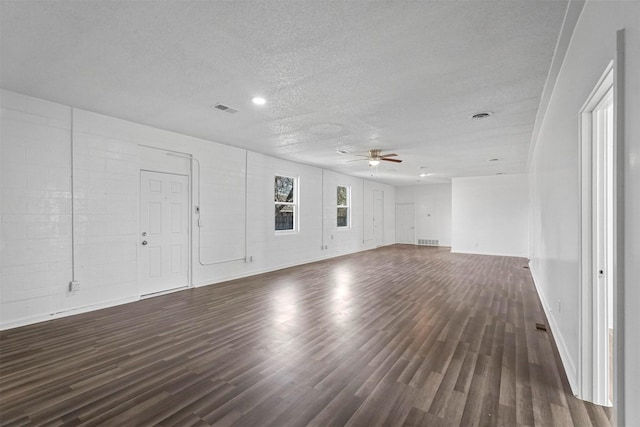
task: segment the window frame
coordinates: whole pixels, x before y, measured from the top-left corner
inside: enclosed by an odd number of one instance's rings
[[[337,185],[336,190],[336,228],[344,230],[351,228],[351,185]],[[340,187],[345,188],[346,192],[346,205],[340,205],[338,199],[338,192]],[[346,225],[339,225],[338,221],[339,217],[338,213],[341,208],[347,210],[346,219]]]
[[[299,178],[298,176],[281,173],[275,173],[274,176],[273,187],[274,209],[279,205],[283,205],[292,206],[293,210],[293,229],[284,229],[280,230],[276,229],[276,222],[275,209],[274,212],[274,224],[273,222],[274,232],[276,235],[287,234],[294,234],[299,232]],[[293,187],[292,202],[275,201],[275,182],[278,177],[283,178],[288,178],[293,180]]]

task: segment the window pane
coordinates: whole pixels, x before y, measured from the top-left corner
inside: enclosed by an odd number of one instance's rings
[[[337,205],[340,206],[348,206],[347,193],[347,187],[339,186],[337,188]]]
[[[294,203],[294,178],[291,177],[275,176],[274,195],[274,202],[287,202]]]
[[[348,208],[344,207],[338,207],[337,210],[337,226],[340,227],[344,227],[348,226]]]
[[[295,206],[291,205],[275,204],[275,230],[294,230],[294,216]]]

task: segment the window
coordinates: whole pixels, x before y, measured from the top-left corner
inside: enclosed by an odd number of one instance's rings
[[[337,227],[349,227],[349,216],[350,194],[349,187],[343,186],[337,186]]]
[[[296,178],[276,175],[274,185],[275,219],[275,231],[296,231],[296,204],[297,200],[296,191]]]

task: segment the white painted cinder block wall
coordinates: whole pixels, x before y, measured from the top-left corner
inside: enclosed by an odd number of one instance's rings
[[[415,213],[415,235],[416,239],[438,240],[440,246],[451,247],[451,241],[452,226],[451,219],[451,184],[446,183],[442,184],[430,184],[396,187],[396,204],[413,204]]]
[[[529,229],[528,223],[529,201],[528,178],[526,174],[509,174],[492,176],[456,178],[452,179],[452,252],[508,256],[528,257],[529,245],[528,241]]]
[[[640,338],[636,325],[640,324],[640,310],[636,307],[640,301],[640,11],[640,2],[607,2],[587,1],[575,28],[538,135],[530,161],[531,203],[531,269],[563,360],[564,365],[571,382],[576,385],[579,353],[579,300],[580,292],[579,275],[580,209],[579,192],[579,112],[607,66],[614,57],[616,48],[616,30],[625,29],[625,97],[624,230],[625,251],[624,256],[624,299],[621,304],[624,308],[624,364],[619,377],[624,383],[624,402],[618,402],[619,425],[637,426],[640,418]],[[561,312],[555,309],[561,301]]]
[[[70,110],[60,105],[24,97],[10,92],[3,92],[1,102],[12,109],[2,109],[2,121],[0,125],[2,192],[1,248],[2,252],[1,299],[1,319],[16,319],[29,317],[42,312],[44,307],[52,307],[51,312],[61,311],[73,304],[65,293],[51,291],[59,283],[64,290],[64,283],[71,279],[71,218],[70,143]]]
[[[139,240],[139,170],[191,171],[189,159],[165,155],[168,150],[194,156],[192,207],[201,206],[200,228],[194,213],[192,231],[192,284],[198,286],[373,248],[373,190],[384,192],[384,244],[395,243],[395,189],[390,186],[166,131],[77,109],[61,105],[3,90],[1,94],[1,189],[0,327],[4,329],[136,300],[140,297],[137,281],[137,256]],[[298,176],[300,192],[300,233],[288,235],[274,235],[273,176],[279,173]],[[347,185],[352,189],[351,228],[336,229],[336,185]],[[66,292],[73,270],[81,288],[75,293]],[[74,198],[74,225],[72,229],[72,181]],[[75,263],[72,269],[72,249],[75,255]],[[245,257],[252,257],[253,262],[245,262]],[[73,181],[71,162],[73,150]]]

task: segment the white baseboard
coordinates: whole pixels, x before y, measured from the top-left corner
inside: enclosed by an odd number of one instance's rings
[[[147,298],[165,294],[184,290],[190,288],[179,288],[151,295],[140,296],[136,296],[112,300],[95,304],[87,305],[53,313],[47,313],[25,317],[0,324],[0,330],[6,330],[37,323],[111,307],[141,300]],[[377,248],[368,248],[366,249],[358,249],[353,251],[341,252],[328,255],[267,268],[263,269],[255,270],[245,273],[219,277],[214,279],[200,282],[194,282],[191,287],[199,287],[252,276],[282,269],[325,260],[337,257],[375,249]]]
[[[521,258],[528,258],[528,254],[523,253],[519,254],[496,252],[482,252],[474,251],[460,250],[452,248],[450,253],[465,254],[483,255],[494,256],[512,257]]]
[[[530,264],[530,270],[536,290],[542,304],[543,309],[548,320],[550,328],[557,346],[560,357],[573,394],[577,396],[578,394],[578,379],[576,365],[571,357],[567,346],[558,326],[550,306],[546,298],[539,285],[539,281],[536,278],[535,270],[534,266]]]
[[[87,305],[53,313],[48,313],[25,317],[7,322],[0,325],[0,330],[6,330],[19,327],[51,320],[89,312],[137,301],[140,299],[137,295],[133,297],[122,298],[95,304]]]
[[[378,248],[368,248],[366,249],[359,249],[351,251],[337,253],[326,256],[311,258],[306,260],[283,264],[277,266],[254,270],[249,272],[216,277],[215,280],[211,280],[196,282],[192,283],[194,287],[198,287],[210,285],[243,278],[266,273],[283,269],[298,266],[330,259],[338,257],[376,249]],[[384,246],[394,245],[393,243]]]

